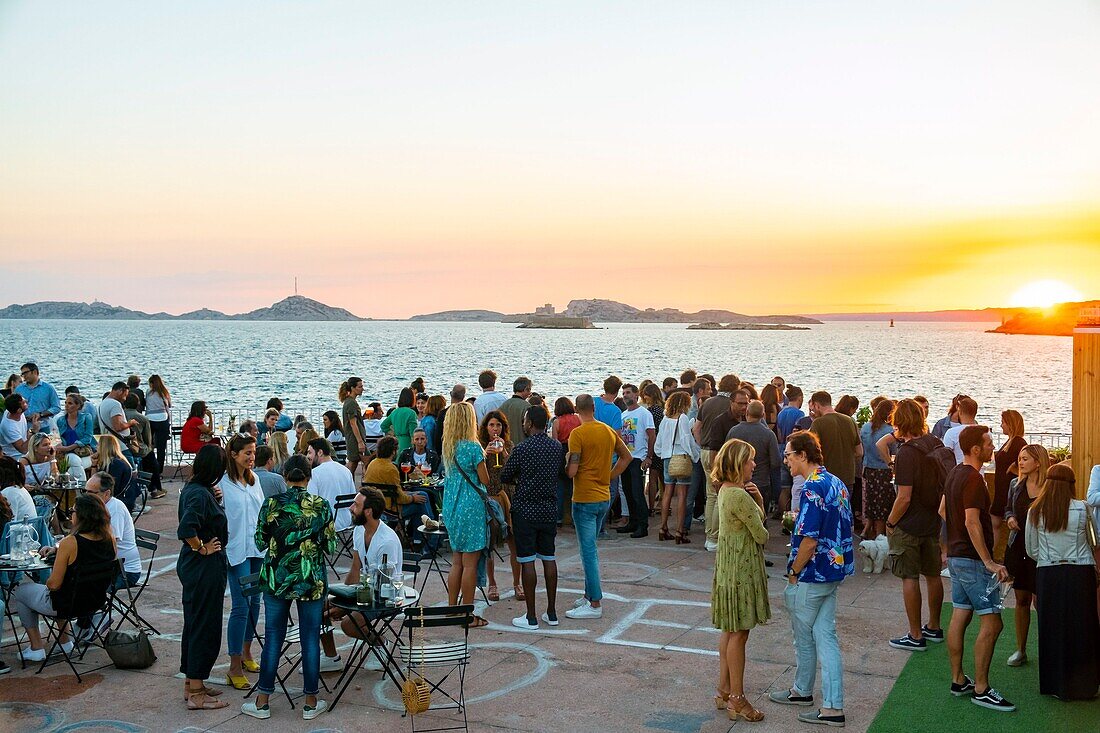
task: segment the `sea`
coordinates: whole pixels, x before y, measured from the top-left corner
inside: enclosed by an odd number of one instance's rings
[[[402,386],[423,375],[430,393],[446,394],[454,383],[464,383],[475,396],[478,372],[488,367],[498,372],[500,391],[508,391],[515,376],[531,377],[535,391],[550,397],[600,392],[603,378],[614,373],[629,383],[678,375],[687,367],[719,376],[731,372],[760,386],[778,374],[809,393],[819,389],[858,396],[863,405],[879,393],[894,398],[924,394],[931,401],[931,417],[940,418],[954,395],[965,392],[978,400],[981,418],[997,428],[1001,410],[1013,408],[1022,412],[1028,432],[1070,433],[1072,344],[1069,338],[984,333],[997,324],[914,322],[830,322],[802,331],[688,331],[685,324],[600,324],[596,330],[517,329],[514,324],[380,321],[354,322],[253,322],[38,320],[0,320],[0,379],[26,361],[37,361],[44,378],[59,389],[74,383],[87,396],[98,400],[113,382],[132,374],[160,374],[170,389],[177,411],[202,398],[221,420],[260,414],[270,396],[282,398],[288,412],[319,418],[318,411],[338,407],[337,386],[350,375],[363,377],[366,388],[361,404],[376,400],[392,407]]]

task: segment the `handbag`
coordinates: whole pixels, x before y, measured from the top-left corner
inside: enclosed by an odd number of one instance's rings
[[[689,456],[682,454],[673,454],[669,460],[668,467],[668,473],[671,478],[690,478],[693,473],[694,466]],[[677,416],[672,445],[673,450],[675,450],[679,424],[679,416]]]
[[[504,544],[510,534],[510,530],[506,516],[499,502],[481,490],[479,484],[471,480],[462,467],[456,462],[454,463],[468,484],[474,487],[474,491],[479,495],[485,505],[491,545],[495,547]]]
[[[425,655],[423,634],[424,624],[424,616],[423,607],[421,607],[419,618],[420,623],[414,644],[419,647],[420,669],[415,675],[410,667],[408,675],[402,685],[402,699],[405,710],[410,716],[425,712],[430,708],[431,700],[431,687],[422,674],[424,659]]]
[[[100,418],[101,425],[123,445],[127,446],[136,460],[140,460],[146,454],[142,452],[143,446],[135,431],[131,429],[131,433],[129,439],[123,436],[111,427],[109,423]]]
[[[157,659],[148,636],[144,631],[120,630],[112,630],[107,633],[104,648],[117,669],[145,669],[151,666]]]

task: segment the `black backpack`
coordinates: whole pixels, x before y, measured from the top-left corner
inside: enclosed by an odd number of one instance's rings
[[[921,471],[931,471],[935,477],[941,496],[945,487],[948,474],[957,464],[954,452],[945,446],[939,439],[934,436],[928,434],[920,438],[908,441],[901,446],[900,451],[907,448],[917,451],[921,456]]]

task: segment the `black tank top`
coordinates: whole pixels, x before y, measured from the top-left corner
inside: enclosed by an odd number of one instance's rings
[[[59,615],[73,617],[90,614],[98,610],[103,606],[111,577],[103,573],[117,564],[115,549],[110,539],[91,540],[76,534],[75,538],[77,543],[77,558],[67,569],[61,587],[55,591],[51,591],[51,599],[55,610]]]

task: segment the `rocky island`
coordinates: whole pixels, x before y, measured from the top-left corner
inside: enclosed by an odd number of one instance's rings
[[[807,327],[782,324],[748,323],[731,323],[724,325],[717,322],[704,322],[688,326],[686,330],[726,330],[749,331],[775,330],[804,331],[811,330]]]
[[[92,303],[48,301],[26,304],[14,304],[0,310],[0,319],[156,320],[247,321],[360,321],[367,320],[353,314],[345,309],[330,306],[300,295],[292,295],[267,307],[240,314],[230,315],[206,308],[174,316],[165,312],[149,313],[111,305],[98,301]]]
[[[593,329],[597,327],[588,318],[578,317],[543,315],[536,315],[530,317],[518,326],[518,328],[549,329]]]
[[[1015,335],[1038,335],[1071,336],[1077,321],[1079,311],[1084,308],[1100,308],[1100,301],[1088,301],[1084,302],[1059,304],[1050,309],[1030,309],[1019,311],[1002,321],[1002,325],[987,332]]]

